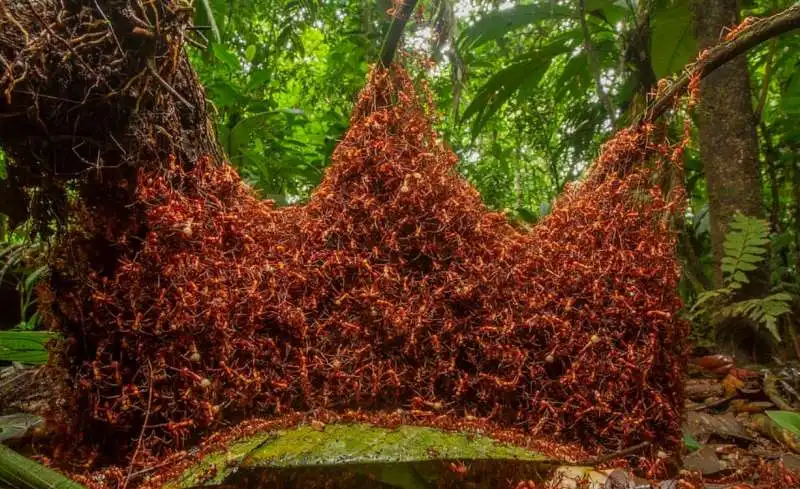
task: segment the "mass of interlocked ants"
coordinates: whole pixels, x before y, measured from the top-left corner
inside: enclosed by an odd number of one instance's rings
[[[488,211],[476,190],[455,171],[457,156],[437,138],[426,111],[432,109],[403,69],[374,69],[321,185],[304,205],[277,208],[256,196],[231,167],[210,163],[173,161],[159,169],[141,169],[136,184],[136,202],[145,220],[129,234],[111,237],[120,251],[118,263],[90,267],[97,236],[104,236],[109,216],[86,211],[78,216],[56,250],[48,323],[65,338],[53,364],[63,366],[59,379],[65,387],[59,415],[68,439],[92,450],[85,464],[128,463],[139,469],[196,441],[202,434],[251,416],[276,417],[301,412],[408,413],[418,424],[460,418],[564,445],[579,445],[588,453],[606,453],[649,441],[648,456],[679,447],[687,326],[678,316],[678,267],[672,218],[682,209],[683,192],[664,185],[663,175],[678,170],[683,145],[662,142],[651,124],[624,130],[607,143],[583,181],[566,189],[548,216],[528,231],[512,225],[502,213]]]

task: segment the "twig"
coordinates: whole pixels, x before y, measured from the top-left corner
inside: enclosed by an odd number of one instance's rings
[[[710,403],[697,405],[692,407],[690,411],[702,411],[706,409],[709,409],[721,406],[733,400],[738,396],[733,395],[731,396],[727,396]]]
[[[151,74],[174,96],[182,103],[186,106],[191,110],[195,109],[194,105],[192,104],[181,95],[164,79],[160,75],[155,68],[152,59],[147,60],[147,67]]]
[[[118,39],[114,30],[114,27],[111,22],[102,9],[96,0],[94,0],[94,4],[96,8],[100,14],[107,24],[112,35],[121,54],[124,56],[125,52],[122,47]]]
[[[135,451],[132,455],[125,481],[122,486],[122,489],[126,488],[130,480],[135,462],[143,440],[145,430],[147,427],[151,410],[153,395],[153,374],[151,362],[148,359],[149,388],[147,408]]]
[[[645,441],[640,443],[615,452],[600,456],[582,460],[570,463],[573,465],[586,466],[596,466],[609,461],[635,453],[651,445],[650,441]]]
[[[195,40],[189,36],[185,36],[184,39],[187,42],[191,45],[201,50],[202,51],[204,51],[208,49],[208,45],[207,44],[203,44]]]
[[[386,37],[380,55],[380,62],[383,67],[388,68],[392,63],[403,31],[408,20],[416,5],[417,0],[405,0],[402,7],[393,20]]]
[[[658,118],[666,112],[678,97],[685,92],[692,78],[698,74],[702,79],[724,64],[760,44],[772,38],[800,27],[800,5],[795,5],[773,16],[756,21],[750,26],[745,29],[735,38],[729,41],[723,42],[711,49],[685,73],[669,87],[663,95],[659,98],[640,116],[638,123],[650,122]]]

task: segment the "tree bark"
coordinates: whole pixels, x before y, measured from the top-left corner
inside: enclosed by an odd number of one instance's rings
[[[724,255],[723,244],[731,217],[738,211],[749,216],[762,217],[764,213],[758,164],[759,152],[755,119],[753,113],[750,84],[746,57],[740,56],[721,67],[701,82],[700,101],[697,111],[700,154],[707,180],[710,212],[710,230],[714,262],[714,280],[717,287],[722,284],[723,277],[720,263]],[[693,5],[696,33],[700,50],[716,45],[725,29],[738,24],[738,6],[736,0],[694,0]]]
[[[145,2],[138,0],[30,0],[22,1],[0,1],[0,144],[9,156],[8,175],[15,188],[32,192],[32,217],[39,223],[66,222],[68,193],[75,192],[100,214],[112,209],[124,215],[135,188],[138,168],[151,168],[166,165],[170,157],[190,166],[203,154],[219,162],[223,160],[206,115],[203,92],[184,51],[184,40],[189,34],[193,11],[190,5],[167,1]]]

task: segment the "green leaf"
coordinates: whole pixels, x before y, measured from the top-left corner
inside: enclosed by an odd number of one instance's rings
[[[563,19],[570,18],[573,14],[569,7],[557,5],[552,2],[538,2],[530,5],[518,5],[511,8],[493,12],[480,19],[464,31],[459,40],[459,51],[468,52],[487,42],[500,39],[514,30],[546,19]]]
[[[749,283],[749,280],[745,274],[741,271],[735,271],[733,275],[733,280],[740,283],[744,284],[745,283]]]
[[[688,0],[673,0],[664,2],[653,11],[651,19],[651,36],[650,51],[653,69],[658,78],[664,78],[682,69],[696,53],[696,41],[692,32],[693,20]]]
[[[241,70],[241,65],[238,57],[234,54],[229,51],[224,45],[218,44],[213,44],[212,49],[214,56],[225,65],[232,70],[237,71]]]
[[[41,331],[0,331],[0,360],[9,361],[13,361],[30,364],[43,364],[47,363],[49,354],[46,348],[46,343],[59,337],[53,333]]]
[[[773,294],[767,297],[771,300],[777,301],[790,302],[794,299],[792,295],[788,293],[784,292],[778,292],[780,293]]]
[[[267,83],[270,79],[272,75],[271,71],[265,68],[265,69],[256,70],[249,73],[249,80],[247,84],[247,88],[248,90],[261,87]]]
[[[767,315],[764,319],[764,324],[767,329],[773,336],[777,342],[781,342],[782,340],[780,336],[775,318]]]
[[[576,96],[585,91],[591,82],[591,75],[588,68],[587,54],[582,51],[569,59],[563,69],[555,86],[556,99],[563,97],[567,91]]]
[[[553,462],[540,454],[521,448],[499,443],[485,436],[440,431],[430,428],[403,426],[393,429],[382,428],[363,424],[330,424],[318,430],[306,424],[292,429],[260,433],[229,444],[225,451],[211,453],[165,485],[165,489],[178,489],[222,484],[235,472],[245,470],[291,469],[335,467],[369,475],[378,480],[401,488],[414,489],[426,487],[420,477],[421,473],[430,472],[430,463],[439,461],[498,460],[521,461],[545,466]],[[209,480],[207,474],[216,474]]]
[[[791,432],[797,436],[800,436],[800,413],[788,411],[766,411],[767,416],[775,422],[780,427]]]
[[[18,489],[83,489],[83,487],[57,472],[23,456],[0,444],[0,486]]]
[[[745,272],[752,271],[756,270],[758,267],[747,261],[742,260],[744,261],[740,261],[735,269],[745,271]]]
[[[684,433],[682,440],[684,445],[689,452],[692,452],[700,449],[701,447],[700,443],[689,433]]]
[[[781,103],[781,107],[787,114],[792,115],[800,114],[800,75],[795,74],[795,75],[791,77],[785,93],[782,98]]]
[[[555,56],[569,52],[571,36],[563,36],[542,49],[535,51],[517,60],[491,77],[480,89],[463,114],[462,120],[468,120],[474,117],[472,128],[472,135],[474,139],[488,121],[514,94],[531,90],[537,86],[549,68]]]
[[[603,20],[609,25],[614,26],[626,16],[629,12],[624,0],[586,0],[585,7],[586,12]]]
[[[255,56],[256,52],[256,48],[255,46],[251,44],[246,48],[245,55],[245,59],[248,61],[252,61]]]

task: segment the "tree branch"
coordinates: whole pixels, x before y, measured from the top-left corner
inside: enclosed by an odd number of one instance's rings
[[[675,100],[685,92],[693,76],[699,75],[702,79],[729,61],[758,45],[772,38],[800,27],[800,5],[795,5],[773,16],[755,21],[732,40],[723,42],[708,51],[704,57],[689,67],[687,71],[670,86],[662,96],[653,102],[647,110],[640,116],[638,123],[653,121],[661,116],[671,107]]]
[[[417,0],[405,0],[399,10],[395,15],[384,42],[380,55],[380,62],[383,67],[388,68],[392,63],[399,44],[400,39],[406,24],[417,3]]]

